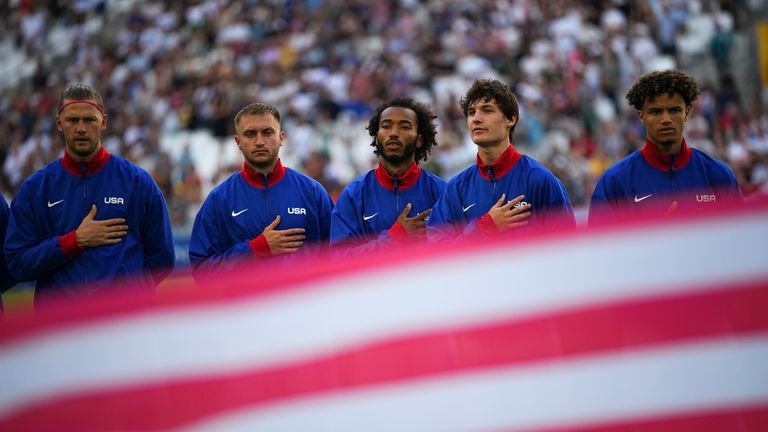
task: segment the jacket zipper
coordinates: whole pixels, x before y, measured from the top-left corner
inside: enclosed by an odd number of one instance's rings
[[[488,177],[492,184],[492,193],[493,199],[492,206],[498,198],[496,196],[496,179],[494,171],[492,167],[488,165]]]
[[[393,190],[395,195],[396,201],[396,215],[399,215],[400,211],[399,198],[399,182],[398,177],[393,177]]]
[[[270,217],[272,216],[269,199],[269,192],[268,175],[266,174],[260,174],[263,176],[264,186],[264,196],[267,213],[266,214],[270,215]],[[271,219],[266,221],[267,224],[271,223],[274,218],[271,218]]]
[[[669,165],[668,169],[670,181],[672,186],[672,197],[675,202],[677,199],[676,195],[676,191],[674,175],[674,165],[675,155],[670,154],[669,161]]]
[[[90,211],[90,207],[88,207],[87,198],[87,192],[86,183],[87,179],[86,175],[87,169],[86,171],[87,166],[85,160],[81,164],[82,191],[83,193],[82,197],[83,199],[83,206],[86,212],[86,216]],[[84,255],[83,259],[84,265],[84,284],[87,291],[88,285],[88,259]]]

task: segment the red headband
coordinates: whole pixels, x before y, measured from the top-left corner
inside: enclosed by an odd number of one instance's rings
[[[64,103],[58,111],[58,115],[59,114],[63,111],[63,109],[73,104],[84,103],[92,106],[96,108],[102,113],[104,113],[104,110],[102,106],[96,102],[89,100],[69,100],[71,101]]]

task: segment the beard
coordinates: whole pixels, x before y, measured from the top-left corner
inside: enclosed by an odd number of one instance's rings
[[[376,141],[376,146],[379,156],[386,161],[393,165],[398,165],[412,161],[416,151],[416,142],[415,141],[408,143],[403,143],[402,153],[400,154],[389,152],[382,143]]]
[[[86,141],[72,139],[66,143],[66,147],[72,155],[82,159],[86,159],[94,154],[98,148],[100,139],[94,140],[96,141],[90,139],[87,141],[88,145],[85,145]]]

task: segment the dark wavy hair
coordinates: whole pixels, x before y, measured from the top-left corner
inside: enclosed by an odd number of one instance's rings
[[[387,101],[379,105],[376,110],[367,127],[368,133],[374,138],[371,144],[374,148],[374,154],[379,157],[379,152],[376,143],[376,136],[378,132],[381,115],[385,109],[392,107],[398,107],[410,109],[416,113],[417,119],[417,136],[420,136],[422,140],[422,146],[415,151],[415,158],[416,164],[421,160],[427,161],[427,157],[431,152],[432,147],[437,145],[436,137],[437,133],[437,129],[434,120],[437,116],[433,113],[428,105],[417,102],[411,98],[399,97]]]
[[[655,71],[647,73],[638,78],[626,95],[626,99],[635,110],[641,111],[643,104],[646,100],[651,99],[663,94],[671,95],[680,94],[685,102],[686,106],[691,106],[701,93],[697,82],[689,75],[684,72],[676,70],[667,70],[665,71]]]
[[[467,117],[469,109],[474,104],[479,101],[496,101],[506,119],[510,120],[512,119],[519,120],[519,107],[517,99],[509,86],[495,79],[479,79],[474,81],[473,85],[467,92],[465,96],[460,99],[459,103],[464,116]],[[510,130],[509,136],[511,142],[517,121]]]

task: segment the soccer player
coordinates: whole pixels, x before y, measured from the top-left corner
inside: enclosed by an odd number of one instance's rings
[[[16,283],[15,279],[8,270],[4,252],[2,251],[7,228],[9,208],[4,196],[0,193],[0,295]],[[3,306],[2,297],[0,297],[0,316],[2,316],[3,310]]]
[[[416,241],[426,241],[426,223],[432,207],[444,190],[445,182],[435,175],[422,169],[418,164],[420,160],[425,160],[436,142],[435,116],[428,106],[408,98],[395,98],[380,105],[369,122],[368,130],[373,139],[374,154],[379,157],[379,163],[375,168],[351,182],[342,192],[332,213],[331,228],[331,240],[335,256],[401,245]]]
[[[56,123],[65,143],[64,155],[29,177],[22,185],[11,205],[5,250],[9,268],[16,280],[36,280],[35,305],[55,298],[75,301],[119,282],[135,288],[153,289],[172,271],[175,259],[170,219],[163,195],[150,175],[132,163],[108,152],[101,143],[101,136],[107,125],[107,117],[100,93],[86,84],[72,84],[61,93]]]
[[[440,242],[465,236],[478,234],[489,237],[511,230],[544,230],[576,226],[571,203],[565,188],[552,172],[531,157],[520,153],[512,144],[513,132],[519,118],[518,101],[508,86],[495,79],[476,80],[460,102],[472,140],[478,146],[477,163],[465,169],[449,181],[445,192],[435,205],[427,227],[427,234],[430,242]]]
[[[645,145],[608,169],[599,180],[592,195],[588,220],[589,224],[619,216],[667,214],[676,211],[697,211],[728,203],[738,203],[742,201],[740,188],[732,171],[723,163],[688,145],[683,135],[686,121],[700,92],[697,82],[686,73],[674,70],[649,72],[637,80],[625,97],[636,111],[647,132]]]
[[[285,139],[285,132],[281,128],[280,112],[274,106],[258,103],[252,103],[242,108],[234,118],[236,132],[234,138],[245,159],[242,170],[228,178],[209,193],[195,219],[190,241],[189,255],[195,279],[199,282],[221,275],[248,259],[258,261],[278,255],[283,263],[299,256],[317,255],[326,250],[330,231],[330,217],[333,206],[330,196],[317,181],[282,164],[279,158],[279,151]]]

